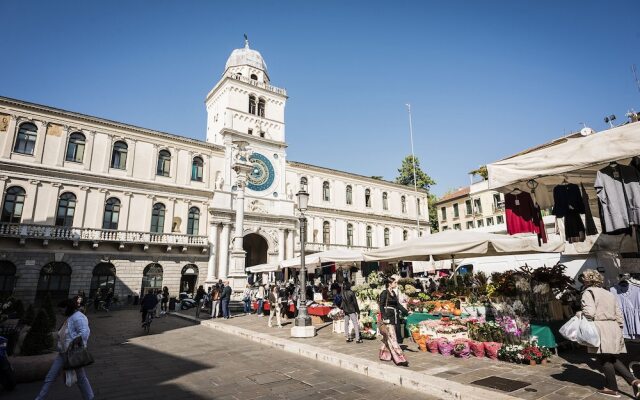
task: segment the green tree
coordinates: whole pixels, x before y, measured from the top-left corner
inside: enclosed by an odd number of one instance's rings
[[[414,179],[414,157],[411,155],[407,155],[402,161],[401,168],[397,170],[399,174],[395,181],[397,183],[413,187],[416,181],[416,188],[428,190],[436,183],[429,175],[420,168],[419,158],[415,157],[415,181]],[[435,205],[437,197],[429,192],[428,199],[429,219],[432,233],[438,231],[438,224],[437,211]]]
[[[470,171],[469,173],[475,175],[481,176],[484,180],[488,180],[488,170],[486,165],[482,165],[484,166],[480,166],[478,169]]]
[[[42,354],[53,347],[53,338],[51,334],[51,331],[48,326],[49,322],[49,318],[46,312],[42,308],[38,313],[31,327],[24,340],[21,350],[21,355],[35,355]]]

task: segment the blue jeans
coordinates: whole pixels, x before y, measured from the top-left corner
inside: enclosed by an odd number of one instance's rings
[[[222,305],[223,318],[228,318],[230,317],[229,308],[229,299],[225,299],[221,301]]]
[[[42,388],[36,399],[37,400],[42,400],[46,398],[51,387],[51,386],[63,369],[64,361],[62,355],[58,354],[45,378]],[[81,392],[83,399],[88,400],[94,399],[94,395],[89,381],[86,375],[84,368],[80,368],[76,370],[77,378],[77,384]]]
[[[258,299],[258,305],[256,314],[259,315],[263,315],[264,311],[263,309],[264,299]]]
[[[244,312],[246,313],[250,313],[251,311],[251,300],[249,299],[245,299],[247,300],[243,300],[244,304]]]

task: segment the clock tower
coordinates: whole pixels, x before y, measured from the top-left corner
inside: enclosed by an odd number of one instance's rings
[[[293,212],[293,203],[286,192],[286,153],[284,113],[287,97],[286,90],[272,85],[264,59],[258,51],[250,48],[246,34],[244,47],[233,50],[227,61],[221,78],[207,96],[205,101],[207,112],[207,141],[225,147],[225,159],[221,170],[215,172],[216,191],[212,215],[225,215],[224,204],[233,208],[225,212],[234,214],[234,232],[231,244],[222,243],[216,252],[225,252],[231,247],[229,254],[220,257],[217,278],[232,278],[234,289],[239,288],[245,273],[245,268],[260,263],[276,263],[284,259],[283,243],[285,231],[294,227]],[[266,251],[251,249],[251,243],[258,243],[262,238],[266,243]],[[252,166],[246,170],[237,168],[240,164]]]

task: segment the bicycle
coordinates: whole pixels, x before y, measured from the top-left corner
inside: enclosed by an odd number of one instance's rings
[[[150,330],[150,326],[153,319],[153,310],[149,310],[147,313],[145,320],[145,321],[143,324],[143,328],[145,332],[145,334],[149,334]]]

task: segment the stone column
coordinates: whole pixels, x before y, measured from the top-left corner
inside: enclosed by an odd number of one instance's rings
[[[293,230],[287,230],[287,234],[286,253],[286,259],[289,259],[294,257],[294,245],[295,239],[294,241],[295,235],[295,231]]]
[[[207,276],[205,284],[206,283],[210,284],[214,283],[216,262],[217,254],[218,229],[219,225],[218,223],[212,223],[209,230],[209,254]]]
[[[29,183],[35,186],[34,196],[33,197],[33,201],[31,204],[32,208],[31,221],[25,221],[23,216],[23,218],[22,222],[25,223],[35,223],[35,212],[37,205],[39,190],[40,185],[41,187],[41,182],[38,180],[30,180]],[[54,216],[54,222],[55,220],[55,214]],[[24,217],[24,213],[23,211],[23,215]]]
[[[41,140],[37,140],[36,145],[34,152],[34,156],[38,158],[38,163],[42,164],[45,150],[47,136],[47,132],[49,123],[44,121],[38,121],[38,125],[40,125],[38,128],[38,137],[42,138]]]
[[[63,165],[65,160],[66,160],[66,155],[68,148],[68,143],[69,133],[71,129],[71,127],[67,126],[63,126],[62,129],[63,133],[60,139],[61,151],[58,152],[58,157],[56,161],[56,165],[58,166],[62,166]]]
[[[168,199],[169,203],[166,208],[166,216],[169,221],[169,227],[168,232],[165,228],[164,232],[167,233],[173,233],[173,224],[175,208],[176,198],[172,197]],[[166,219],[165,221],[165,227],[166,225]],[[175,233],[179,233],[181,232],[177,232]]]
[[[82,214],[80,226],[81,228],[85,228],[85,223],[87,208],[88,199],[88,195],[91,189],[87,186],[81,186],[80,189],[84,194],[82,199],[83,205],[82,210]],[[101,224],[98,228],[102,228]]]
[[[282,228],[278,230],[278,259],[281,263],[285,258],[285,229]]]
[[[89,131],[86,137],[85,150],[85,157],[87,157],[84,163],[84,170],[91,170],[94,150],[95,131]],[[108,149],[108,154],[107,158],[111,159],[112,149]]]
[[[129,220],[131,205],[131,199],[134,193],[130,192],[125,192],[124,195],[126,199],[126,211],[127,209],[125,220],[125,230],[128,231],[129,229]]]
[[[218,249],[219,256],[218,278],[223,279],[227,277],[229,264],[229,250],[230,228],[230,223],[223,223],[221,235],[220,240],[220,245]]]
[[[134,172],[135,162],[136,157],[135,156],[136,140],[128,140],[127,142],[128,146],[127,169],[127,176],[132,177]]]

